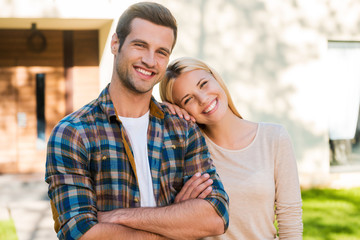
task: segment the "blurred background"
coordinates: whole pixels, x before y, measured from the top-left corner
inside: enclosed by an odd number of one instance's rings
[[[178,22],[178,39],[171,59],[190,55],[207,62],[219,72],[229,88],[238,110],[246,120],[280,123],[286,127],[292,138],[296,154],[304,201],[304,239],[353,239],[360,238],[359,226],[354,219],[359,221],[360,185],[360,122],[359,118],[360,94],[360,2],[356,0],[252,0],[157,0],[172,11]],[[53,239],[52,223],[44,180],[46,142],[53,127],[62,118],[98,96],[101,90],[109,83],[112,70],[112,57],[109,44],[119,16],[129,5],[139,1],[117,0],[0,0],[0,210],[0,221],[14,220],[18,239]],[[344,219],[340,213],[347,215],[356,214],[345,225],[355,229],[337,228],[324,220],[323,225],[318,225],[325,213],[317,215],[321,207],[334,209],[333,219]],[[330,235],[319,234],[320,238],[316,238],[316,229],[323,229]],[[159,99],[158,89],[154,88],[154,96]],[[314,215],[305,215],[314,210]],[[332,205],[336,199],[341,202]],[[3,233],[0,226],[0,240]],[[315,199],[322,200],[318,204]],[[325,187],[327,192],[321,192]],[[309,231],[314,226],[314,232]]]

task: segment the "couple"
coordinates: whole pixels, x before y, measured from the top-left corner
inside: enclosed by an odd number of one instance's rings
[[[176,21],[168,9],[159,4],[143,2],[132,5],[121,16],[111,42],[111,50],[114,56],[113,76],[110,83],[97,98],[79,110],[62,119],[54,129],[49,139],[46,166],[46,180],[48,184],[56,231],[60,239],[195,239],[218,235],[225,239],[277,239],[274,223],[275,213],[278,221],[280,238],[301,239],[302,232],[301,213],[301,200],[295,160],[290,140],[285,130],[277,125],[250,122],[243,120],[234,107],[229,94],[219,76],[205,64],[195,59],[187,58],[176,60],[166,69],[177,35]],[[161,96],[169,108],[156,102],[152,95],[152,87],[161,80]],[[194,123],[173,115],[171,111],[187,115],[184,111],[169,103],[179,105],[195,118],[200,128]],[[224,189],[229,193],[231,203],[229,208],[229,198]],[[217,172],[221,175],[224,187]]]

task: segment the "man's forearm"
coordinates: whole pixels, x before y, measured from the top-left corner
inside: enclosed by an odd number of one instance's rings
[[[137,208],[117,209],[100,216],[100,221],[105,221],[124,225],[136,229],[151,232],[174,239],[196,239],[208,236],[218,235],[224,233],[224,223],[221,217],[216,212],[210,203],[202,199],[192,199],[183,202],[163,207],[149,208]]]
[[[135,229],[117,224],[107,223],[98,223],[87,231],[79,240],[96,240],[100,239],[123,240],[131,239],[138,240],[136,239],[143,240],[141,239],[154,240],[164,240],[168,239],[157,234]]]

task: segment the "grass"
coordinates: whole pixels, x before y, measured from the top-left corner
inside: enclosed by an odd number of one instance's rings
[[[0,239],[13,240],[18,240],[16,233],[14,222],[10,219],[8,220],[1,220],[0,223]]]
[[[351,189],[343,189],[339,190],[333,189],[318,189],[302,190],[303,207],[304,240],[351,240],[360,239],[360,188],[355,188]]]

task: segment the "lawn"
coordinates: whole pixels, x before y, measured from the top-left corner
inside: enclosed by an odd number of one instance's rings
[[[304,240],[351,240],[360,239],[360,187],[346,190],[344,189],[339,190],[331,189],[318,189],[302,190],[303,207]]]
[[[16,240],[18,239],[16,233],[15,226],[12,220],[1,220],[0,223],[0,239],[3,240]]]

